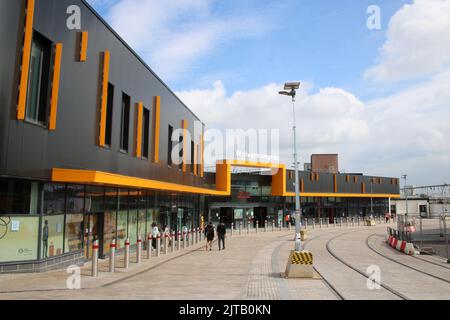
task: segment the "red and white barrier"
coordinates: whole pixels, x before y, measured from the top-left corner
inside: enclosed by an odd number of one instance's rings
[[[386,240],[386,241],[390,247],[391,247],[395,249],[408,255],[417,255],[420,253],[415,249],[413,244],[405,241],[399,240],[393,236],[389,235],[388,236]]]

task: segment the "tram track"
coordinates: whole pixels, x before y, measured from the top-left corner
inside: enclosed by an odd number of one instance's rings
[[[370,276],[366,274],[366,273],[355,267],[336,254],[336,252],[331,249],[331,245],[330,244],[337,239],[343,236],[353,233],[354,232],[349,232],[351,233],[346,233],[338,235],[328,240],[326,244],[326,249],[329,254],[335,259],[350,269],[370,280],[373,281],[381,287],[390,293],[398,297],[403,300],[408,300],[410,299],[398,291],[385,284],[381,283],[381,282],[370,279]],[[356,232],[360,230],[355,231]]]
[[[450,284],[450,281],[448,280],[433,274],[424,271],[414,267],[408,265],[395,259],[394,259],[383,254],[374,248],[369,243],[369,239],[378,234],[376,233],[369,235],[366,239],[366,246],[372,251],[384,258],[388,260],[398,264],[415,271],[420,273],[431,277],[442,281]],[[430,262],[423,259],[418,259],[426,262]],[[441,266],[435,263],[431,263],[439,266]],[[449,268],[443,267],[447,269]]]

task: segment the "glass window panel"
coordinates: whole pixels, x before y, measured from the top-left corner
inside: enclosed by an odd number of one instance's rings
[[[28,181],[10,180],[4,180],[0,179],[0,214],[16,215],[19,214],[37,214],[39,206],[38,204],[40,199],[39,184],[35,182],[33,183]]]
[[[53,215],[51,216],[44,216],[43,218],[41,238],[42,236],[42,243],[41,258],[46,258],[55,256],[63,254],[63,247],[64,225],[64,215]]]
[[[66,209],[67,213],[80,213],[84,212],[84,186],[80,185],[67,185],[66,195],[67,197]]]
[[[62,184],[45,184],[43,188],[43,213],[46,214],[65,213],[65,198],[66,186]]]
[[[8,262],[32,260],[36,260],[38,256],[38,243],[39,221],[39,217],[21,216],[10,217],[8,216],[0,216],[0,244],[1,248],[0,253],[0,262]]]
[[[73,252],[77,251],[82,250],[83,228],[83,214],[69,214],[66,216],[65,239],[65,253]]]
[[[103,212],[104,210],[104,190],[106,190],[102,187],[92,186],[86,186],[86,190],[85,205],[86,212]]]

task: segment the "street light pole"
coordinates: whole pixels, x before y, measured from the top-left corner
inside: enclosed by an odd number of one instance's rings
[[[298,82],[286,83],[284,89],[289,91],[280,91],[279,93],[283,95],[292,96],[293,114],[293,124],[294,146],[294,159],[295,181],[295,251],[299,252],[303,250],[301,240],[300,234],[301,226],[301,215],[300,198],[299,181],[298,160],[297,147],[296,126],[295,109],[295,105],[296,89],[299,89],[301,83]]]
[[[405,180],[404,188],[405,196],[406,213],[405,215],[407,218],[408,214],[408,196],[406,188],[407,180],[407,176],[406,174],[401,177]]]

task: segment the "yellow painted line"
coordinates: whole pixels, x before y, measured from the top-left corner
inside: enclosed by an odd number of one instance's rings
[[[19,94],[17,110],[17,120],[25,120],[25,113],[27,94],[29,72],[31,51],[33,30],[34,11],[35,5],[35,0],[28,0],[27,2],[26,15],[24,37],[22,56],[21,70],[19,86]]]
[[[56,130],[56,123],[58,103],[59,89],[60,75],[61,69],[62,47],[63,49],[62,43],[57,43],[55,47],[55,53],[54,64],[52,84],[51,98],[50,109],[49,126],[49,130]]]

